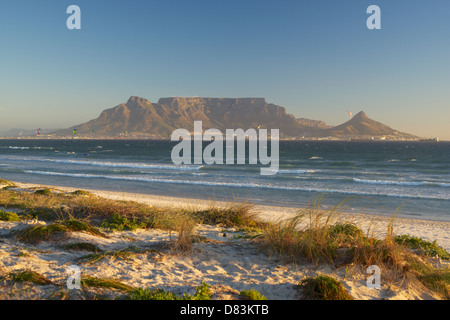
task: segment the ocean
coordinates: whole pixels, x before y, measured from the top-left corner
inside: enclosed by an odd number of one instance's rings
[[[94,189],[215,200],[248,201],[256,204],[305,208],[317,195],[323,195],[322,206],[331,208],[342,201],[341,211],[351,212],[401,217],[443,221],[450,221],[450,142],[326,141],[280,141],[280,165],[278,174],[270,176],[260,175],[261,165],[174,165],[171,159],[171,151],[176,142],[147,140],[96,140],[71,139],[67,140],[0,140],[0,178],[20,182],[46,184],[88,189]]]

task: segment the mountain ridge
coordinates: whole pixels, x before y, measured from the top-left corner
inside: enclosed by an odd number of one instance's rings
[[[272,103],[268,103],[265,98],[222,98],[200,97],[174,97],[160,98],[156,104],[144,98],[132,95],[127,102],[102,111],[98,117],[87,122],[62,130],[58,130],[53,133],[58,136],[69,136],[75,134],[81,136],[119,136],[123,135],[142,136],[157,138],[168,138],[175,129],[183,128],[193,132],[193,121],[202,121],[203,129],[215,128],[221,130],[240,128],[246,130],[251,128],[280,129],[280,137],[296,139],[307,138],[368,138],[388,136],[393,138],[410,139],[419,138],[410,134],[400,132],[369,118],[364,111],[359,112],[346,122],[340,125],[332,127],[322,121],[295,117],[294,115],[287,113],[286,108]]]

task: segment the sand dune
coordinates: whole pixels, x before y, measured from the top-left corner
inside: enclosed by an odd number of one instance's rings
[[[366,276],[356,266],[354,269],[338,268],[322,265],[317,268],[307,261],[298,261],[297,264],[287,263],[277,256],[269,256],[250,241],[238,237],[234,229],[208,225],[197,225],[196,232],[208,240],[194,244],[192,251],[184,255],[176,254],[164,246],[174,238],[176,234],[154,229],[139,229],[135,231],[112,232],[109,238],[103,238],[80,232],[73,232],[60,241],[49,241],[34,245],[19,243],[10,233],[25,227],[31,223],[46,224],[40,221],[28,221],[24,222],[0,222],[0,272],[5,274],[28,269],[40,273],[55,283],[64,286],[68,277],[67,268],[75,264],[79,266],[82,274],[96,277],[118,279],[129,286],[145,288],[155,287],[167,290],[181,295],[185,293],[192,294],[195,287],[204,281],[213,287],[213,299],[238,299],[240,290],[256,289],[268,299],[283,300],[299,299],[301,296],[295,285],[306,277],[321,274],[332,275],[342,281],[349,293],[356,299],[434,299],[438,297],[423,291],[412,290],[404,284],[398,288],[398,283],[383,282],[381,290],[369,289],[366,285]],[[418,220],[397,219],[394,226],[399,233],[407,233],[430,240],[437,239],[438,243],[446,249],[450,248],[448,235],[449,223]],[[127,259],[108,257],[96,263],[80,263],[78,259],[89,254],[85,252],[62,249],[62,245],[77,242],[87,242],[95,245],[106,252],[134,247],[144,249],[159,248],[160,253],[148,252],[136,254]],[[158,206],[202,207],[209,206],[211,202],[198,200],[90,190],[97,195],[111,199],[131,200]],[[256,206],[255,209],[261,218],[274,221],[295,214],[296,209]],[[381,237],[388,222],[386,218],[342,213],[342,217],[356,221],[365,226],[377,223]],[[47,298],[61,289],[55,285],[29,287],[27,298]],[[13,292],[17,298],[22,287],[12,288],[6,281],[0,282],[1,292]],[[29,188],[37,185],[17,183],[21,188]],[[75,191],[71,188],[53,187],[60,190]],[[76,298],[76,290],[69,293]]]

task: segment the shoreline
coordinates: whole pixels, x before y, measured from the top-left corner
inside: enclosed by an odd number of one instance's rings
[[[143,140],[166,141],[172,141],[163,137],[157,138],[151,137],[111,136],[96,137],[84,136],[43,136],[37,137],[30,136],[26,137],[0,137],[0,140],[69,140]],[[281,138],[277,140],[282,141],[304,141],[308,142],[315,141],[323,141],[327,142],[334,141],[342,141],[365,142],[430,142],[434,143],[443,142],[450,142],[450,140],[436,140],[436,138],[428,138],[406,139],[381,139],[361,138],[355,137],[351,138],[343,137],[326,138],[318,137],[312,137],[308,138]]]
[[[132,201],[157,207],[196,208],[202,209],[210,207],[212,205],[220,206],[230,202],[215,200],[206,200],[191,198],[154,195],[127,192],[111,191],[92,189],[86,189],[82,189],[100,197],[106,198],[112,200],[121,200]],[[422,238],[428,241],[435,241],[446,250],[450,251],[450,222],[422,219],[418,218],[410,219],[406,218],[394,217],[394,234],[406,234]],[[353,222],[359,225],[364,231],[373,230],[378,238],[384,237],[389,223],[392,217],[372,214],[358,213],[351,213],[338,210],[338,219]],[[260,219],[267,222],[275,222],[286,219],[293,216],[303,208],[264,205],[253,204],[253,210]],[[11,181],[21,188],[46,188],[70,192],[80,190],[80,188],[59,186],[43,184],[24,183]]]

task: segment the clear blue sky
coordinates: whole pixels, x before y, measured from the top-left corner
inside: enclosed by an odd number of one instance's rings
[[[450,141],[450,1],[446,0],[269,0],[131,0],[127,1],[95,0],[1,0],[0,12],[0,131],[11,128],[61,128],[84,122],[98,116],[101,111],[124,102],[132,95],[138,95],[155,102],[161,97],[174,96],[245,97],[264,97],[270,102],[284,106],[288,112],[300,117],[323,120],[332,126],[348,120],[347,109],[355,113],[363,109],[371,117],[399,130],[425,136],[437,136]],[[366,8],[372,4],[380,5],[382,15],[382,30],[366,29]],[[66,29],[67,7],[72,4],[80,6],[82,13],[82,30]]]

